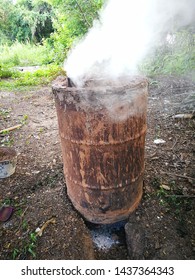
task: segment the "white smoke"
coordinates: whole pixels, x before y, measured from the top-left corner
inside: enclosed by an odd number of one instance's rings
[[[80,41],[70,52],[64,66],[67,74],[77,86],[82,86],[85,81],[92,78],[101,78],[106,77],[114,79],[124,74],[137,74],[137,65],[144,57],[150,49],[154,47],[159,38],[171,28],[171,25],[177,24],[177,28],[188,24],[194,20],[195,0],[110,0],[104,7],[100,14],[100,22],[95,21],[93,26],[83,40]]]

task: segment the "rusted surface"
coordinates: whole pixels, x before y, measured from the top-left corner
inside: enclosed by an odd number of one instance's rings
[[[130,213],[138,206],[142,195],[142,191],[144,167],[144,152],[146,128],[147,92],[147,80],[137,77],[130,81],[126,79],[120,83],[116,84],[105,84],[96,82],[91,82],[84,88],[76,88],[67,86],[66,81],[60,80],[53,84],[53,91],[55,98],[61,142],[64,166],[64,170],[67,186],[68,194],[75,208],[90,222],[106,224],[111,223],[127,218]]]

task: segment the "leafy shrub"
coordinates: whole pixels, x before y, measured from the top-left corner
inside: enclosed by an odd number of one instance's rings
[[[95,0],[91,1],[81,0],[49,0],[53,7],[55,16],[53,19],[53,23],[54,31],[51,35],[44,43],[49,47],[52,54],[54,64],[55,63],[59,63],[63,62],[66,56],[74,41],[84,36],[88,30],[88,29],[92,27],[93,20],[99,18],[98,11],[102,6],[105,0]]]

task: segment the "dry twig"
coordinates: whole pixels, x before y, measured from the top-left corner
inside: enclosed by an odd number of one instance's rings
[[[0,130],[0,134],[7,132],[9,132],[19,128],[23,125],[20,124],[19,125],[13,126],[6,129]]]
[[[195,178],[194,178],[187,176],[178,174],[165,172],[161,171],[162,174],[166,174],[172,176],[178,177],[190,180],[195,180]]]
[[[42,227],[37,231],[37,235],[40,236],[42,236],[43,232],[50,223],[54,224],[56,222],[55,218],[52,218],[50,219],[44,223]]]

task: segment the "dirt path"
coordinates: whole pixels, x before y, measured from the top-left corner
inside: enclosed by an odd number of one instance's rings
[[[194,83],[190,79],[171,77],[160,77],[151,83],[148,108],[148,130],[146,142],[146,166],[144,195],[141,203],[136,211],[130,218],[126,227],[126,238],[123,226],[111,232],[109,238],[115,240],[110,248],[99,247],[92,237],[95,229],[85,223],[81,216],[73,208],[66,194],[55,107],[50,87],[40,88],[26,92],[0,92],[0,130],[19,124],[23,124],[21,128],[0,136],[0,145],[14,146],[18,153],[18,162],[15,174],[6,179],[0,179],[0,204],[8,204],[14,206],[14,213],[9,221],[0,223],[0,259],[94,259],[126,259],[130,258],[159,259],[193,259],[195,255],[195,231],[194,212],[195,208],[194,171],[194,119],[173,118],[174,115],[182,113],[192,113],[194,109],[194,103],[188,100],[190,95],[193,100]],[[36,229],[44,226],[42,236],[36,236],[34,233]],[[156,138],[165,140],[164,144],[153,144]],[[135,236],[139,237],[136,243]]]

